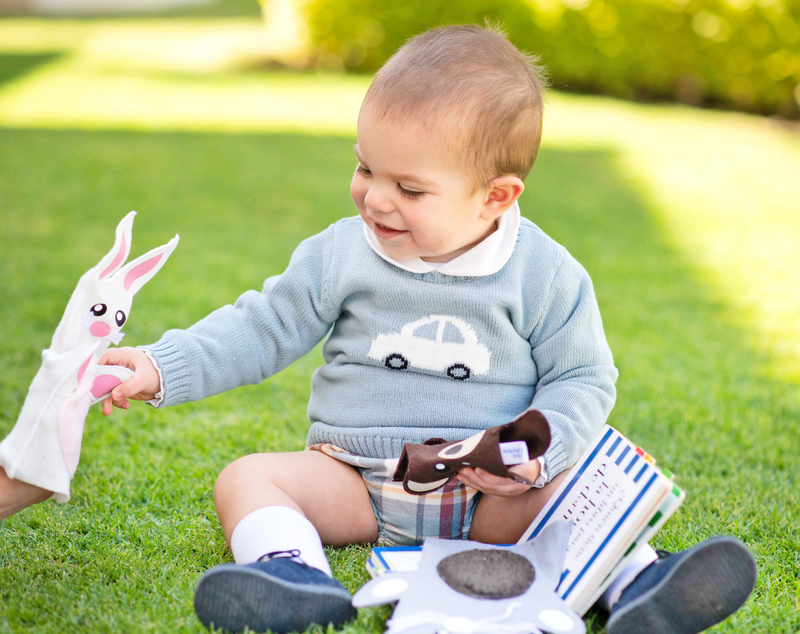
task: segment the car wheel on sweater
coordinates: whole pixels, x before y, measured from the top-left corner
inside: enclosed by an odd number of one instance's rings
[[[399,370],[404,370],[408,368],[409,362],[404,356],[398,353],[392,353],[386,357],[384,362],[386,367],[390,369]]]
[[[447,375],[454,379],[461,380],[465,380],[469,378],[471,374],[470,369],[465,365],[460,363],[456,363],[447,368]]]

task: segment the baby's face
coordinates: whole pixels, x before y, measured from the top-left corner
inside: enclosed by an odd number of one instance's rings
[[[414,122],[400,125],[387,118],[376,118],[367,103],[362,109],[358,121],[356,153],[359,162],[351,183],[351,195],[363,220],[374,232],[385,252],[395,260],[408,260],[416,257],[435,262],[446,262],[466,251],[492,233],[496,226],[494,220],[483,220],[485,191],[471,195],[470,185],[455,166],[458,162],[447,154],[441,137]]]

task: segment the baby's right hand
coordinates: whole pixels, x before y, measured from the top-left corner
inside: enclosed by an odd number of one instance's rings
[[[149,357],[141,350],[130,347],[108,349],[99,360],[98,365],[114,365],[126,367],[134,371],[133,376],[114,388],[110,396],[102,401],[102,413],[107,416],[113,411],[113,406],[124,409],[129,409],[128,399],[147,401],[153,399],[161,387],[158,372]]]

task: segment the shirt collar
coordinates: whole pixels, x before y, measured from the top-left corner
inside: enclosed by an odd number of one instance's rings
[[[419,258],[400,261],[391,258],[383,249],[373,231],[364,223],[364,234],[370,246],[381,258],[398,267],[413,273],[427,273],[434,270],[444,275],[457,276],[489,276],[500,270],[510,258],[515,246],[520,223],[520,210],[516,201],[498,220],[498,228],[490,235],[471,249],[450,261],[438,266],[433,266]]]

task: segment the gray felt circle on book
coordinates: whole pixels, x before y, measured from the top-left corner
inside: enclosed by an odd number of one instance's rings
[[[503,599],[518,596],[526,592],[535,579],[535,572],[531,563],[524,557],[515,553],[499,549],[476,549],[457,553],[446,557],[437,564],[437,572],[444,582],[459,593],[478,598],[491,599]]]

